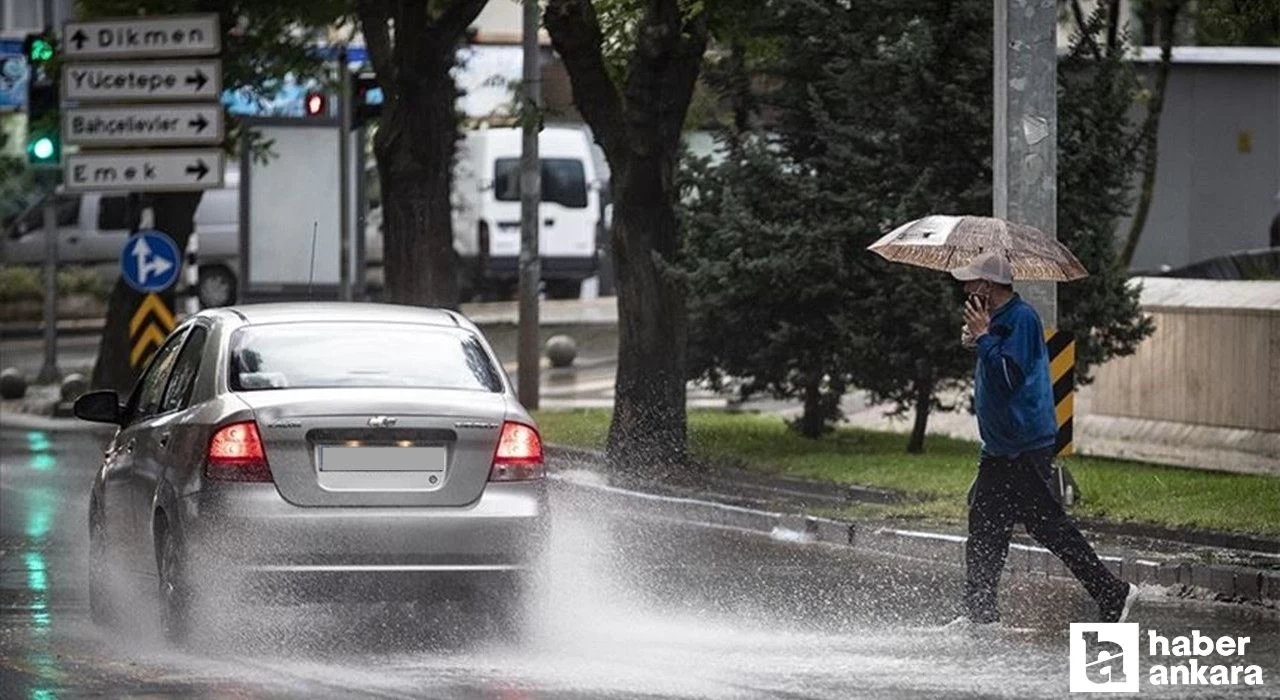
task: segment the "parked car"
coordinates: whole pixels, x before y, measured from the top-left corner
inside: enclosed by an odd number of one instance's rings
[[[545,545],[549,517],[541,441],[535,422],[521,406],[492,348],[473,323],[453,311],[372,304],[307,303],[255,305],[202,311],[178,327],[153,356],[127,400],[108,390],[86,394],[74,404],[77,417],[118,426],[92,484],[89,502],[90,561],[89,600],[93,621],[109,625],[121,614],[120,591],[157,591],[162,629],[171,640],[181,640],[199,623],[201,602],[229,592],[236,602],[261,590],[286,590],[303,600],[350,590],[374,597],[411,595],[429,603],[460,596],[472,613],[515,633]]]

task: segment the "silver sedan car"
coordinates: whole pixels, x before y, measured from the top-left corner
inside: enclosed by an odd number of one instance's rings
[[[484,336],[467,318],[447,310],[365,304],[302,303],[254,305],[203,311],[179,326],[155,353],[127,400],[105,390],[84,395],[74,407],[80,419],[118,424],[92,488],[89,515],[91,562],[90,599],[94,621],[108,624],[120,614],[116,576],[158,592],[160,625],[171,640],[185,638],[201,599],[235,590],[234,600],[254,593],[412,595],[429,602],[458,590],[501,623],[515,623],[545,543],[548,513],[541,439]]]

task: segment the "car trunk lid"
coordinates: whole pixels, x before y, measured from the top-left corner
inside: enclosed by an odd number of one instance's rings
[[[275,483],[284,499],[298,506],[462,506],[478,500],[485,487],[507,409],[501,393],[464,390],[388,388],[316,388],[239,393],[239,397],[252,408]]]

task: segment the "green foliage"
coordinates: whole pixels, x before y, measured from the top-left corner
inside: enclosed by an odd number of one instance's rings
[[[0,302],[23,301],[41,300],[43,293],[43,287],[39,270],[30,266],[0,266]]]
[[[1195,4],[1196,19],[1195,26],[1197,44],[1211,46],[1263,46],[1280,47],[1280,4],[1274,0],[1198,0]]]
[[[929,454],[902,455],[900,434],[841,427],[821,441],[804,439],[787,429],[777,417],[692,410],[689,415],[690,450],[697,460],[714,465],[731,465],[766,474],[776,474],[824,482],[860,485],[903,492],[910,497],[906,503],[877,507],[862,507],[829,514],[844,517],[908,518],[963,524],[964,498],[971,483],[978,446],[974,443],[939,436],[931,439]],[[1170,527],[1205,529],[1280,536],[1280,477],[1231,474],[1100,458],[1072,457],[1066,462],[1084,497],[1073,509],[1079,515],[1116,521],[1150,523]],[[610,415],[603,409],[562,412],[541,411],[535,416],[546,443],[598,449],[603,445]]]
[[[691,350],[701,376],[715,377],[715,369],[747,379],[747,389],[761,385],[777,395],[798,396],[820,381],[822,401],[808,402],[802,424],[829,423],[839,416],[834,406],[848,381],[869,391],[874,400],[892,402],[898,412],[942,408],[933,395],[969,374],[973,358],[959,347],[960,317],[956,285],[946,275],[886,263],[864,250],[887,226],[934,212],[982,213],[990,207],[990,42],[974,39],[990,33],[990,6],[978,0],[957,3],[864,1],[843,8],[818,0],[791,0],[780,8],[777,61],[766,67],[784,86],[766,100],[779,116],[777,144],[791,165],[784,176],[783,158],[753,152],[745,168],[731,157],[724,175],[699,179],[697,190],[715,192],[727,205],[694,202],[690,216]],[[772,169],[757,166],[771,156],[776,162]]]
[[[822,400],[811,406],[829,429],[846,383],[866,390],[874,402],[888,402],[898,414],[915,411],[919,429],[909,446],[918,450],[929,411],[948,408],[936,397],[968,381],[974,357],[960,347],[960,286],[945,274],[885,262],[864,249],[890,227],[930,213],[989,214],[991,206],[991,84],[991,5],[985,1],[857,0],[846,8],[819,0],[786,0],[773,23],[778,51],[757,67],[782,87],[761,99],[777,120],[774,149],[729,140],[729,158],[715,170],[698,163],[686,169],[694,193],[684,212],[691,288],[691,375],[723,383],[728,375],[744,382],[741,389],[803,398],[805,387],[822,378]],[[1060,286],[1060,327],[1077,335],[1078,376],[1086,383],[1092,368],[1109,357],[1130,353],[1151,330],[1114,250],[1114,226],[1129,210],[1138,131],[1127,119],[1139,86],[1120,49],[1096,59],[1082,48],[1088,38],[1106,45],[1103,11],[1099,9],[1060,68],[1058,231],[1093,274],[1084,281]]]
[[[1131,65],[1124,59],[1122,47],[1096,55],[1081,48],[1090,41],[1105,46],[1100,36],[1106,28],[1100,13],[1096,13],[1074,40],[1075,50],[1059,61],[1058,124],[1058,229],[1059,237],[1092,274],[1083,280],[1059,286],[1059,327],[1076,337],[1077,379],[1081,385],[1090,383],[1092,369],[1112,356],[1131,354],[1140,342],[1154,330],[1152,322],[1141,313],[1139,289],[1132,287],[1114,242],[1116,223],[1131,211],[1133,182],[1138,163],[1136,151],[1142,128],[1130,121],[1129,114],[1141,88]]]
[[[41,301],[44,297],[44,285],[40,268],[34,266],[18,265],[16,266],[0,266],[0,302],[29,301]],[[58,271],[57,278],[58,293],[60,297],[71,295],[86,295],[105,300],[108,290],[102,279],[93,269],[85,267],[64,267]]]
[[[34,178],[34,172],[24,158],[16,158],[8,156],[0,156],[0,235],[8,235],[12,223],[32,205],[39,201],[40,193]]]
[[[862,252],[852,245],[842,226],[816,216],[810,205],[817,196],[814,179],[796,174],[794,168],[757,139],[730,144],[725,162],[713,168],[708,161],[688,161],[681,173],[687,200],[681,210],[689,284],[689,377],[706,380],[720,390],[731,382],[743,399],[762,391],[778,398],[802,398],[807,410],[795,427],[815,438],[840,417],[838,405],[847,385],[848,351],[854,340],[848,312],[857,305],[855,280],[862,274],[856,259]]]

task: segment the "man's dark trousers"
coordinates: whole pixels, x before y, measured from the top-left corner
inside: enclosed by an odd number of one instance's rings
[[[1010,457],[982,456],[977,477],[969,493],[969,536],[966,547],[967,576],[965,602],[970,619],[976,622],[993,622],[998,620],[997,587],[1015,523],[1023,523],[1033,538],[1059,558],[1083,585],[1095,600],[1122,595],[1127,591],[1127,586],[1107,569],[1064,511],[1058,492],[1053,483],[1052,460],[1056,450],[1050,447]]]

